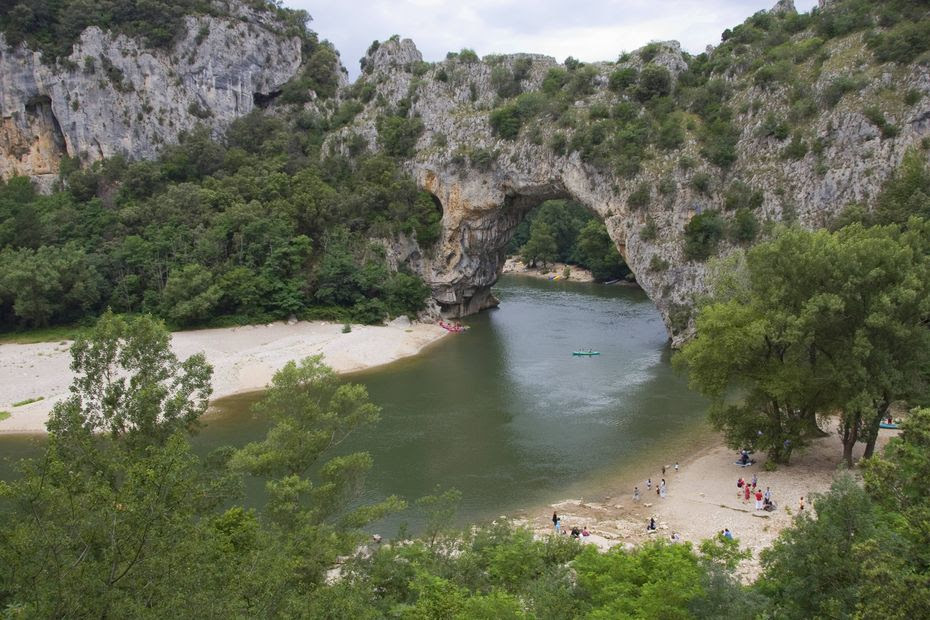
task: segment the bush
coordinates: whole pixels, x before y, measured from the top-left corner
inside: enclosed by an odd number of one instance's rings
[[[834,79],[824,88],[821,97],[825,104],[833,108],[842,98],[847,93],[860,91],[865,85],[865,81],[861,78],[856,78],[848,76],[841,76]]]
[[[716,253],[717,247],[725,232],[725,222],[715,210],[708,210],[693,217],[686,226],[684,235],[685,239],[684,251],[685,257],[689,260],[703,261]]]
[[[671,91],[671,76],[668,70],[664,67],[657,65],[647,65],[640,74],[639,79],[639,83],[636,89],[635,95],[637,99],[643,102],[651,100],[655,98],[669,95]]]
[[[652,272],[663,272],[667,270],[670,265],[668,261],[664,259],[657,255],[653,255],[650,260],[649,269]]]
[[[628,199],[628,203],[630,207],[638,209],[647,207],[650,201],[651,195],[651,191],[649,185],[644,182],[639,185],[630,195]]]
[[[692,187],[699,192],[706,195],[710,194],[711,182],[711,178],[709,174],[705,172],[698,172],[693,175],[691,182]]]
[[[728,211],[733,211],[741,209],[753,210],[759,207],[763,204],[764,196],[762,191],[751,187],[740,181],[734,181],[727,189],[724,198],[724,208]]]
[[[870,122],[877,126],[880,130],[882,138],[892,138],[897,136],[900,128],[888,122],[883,113],[877,106],[870,106],[865,109],[863,113]]]
[[[904,22],[896,26],[888,32],[878,35],[869,42],[876,59],[880,62],[893,62],[904,64],[912,62],[921,54],[930,49],[930,19],[916,22]]]
[[[799,160],[805,157],[809,149],[808,144],[803,139],[800,133],[795,133],[790,143],[782,150],[782,157],[786,159]]]
[[[458,59],[459,61],[467,64],[471,64],[479,62],[479,58],[475,51],[469,48],[462,48],[458,55]]]
[[[620,92],[636,83],[639,75],[637,69],[633,67],[627,67],[618,69],[610,74],[608,82],[608,88],[614,92]]]
[[[740,243],[745,243],[752,242],[756,237],[759,231],[759,223],[756,217],[749,209],[741,208],[736,213],[729,227],[729,237],[733,242]]]
[[[379,117],[377,125],[379,143],[388,155],[399,157],[409,157],[413,155],[415,145],[424,128],[422,121],[418,118],[406,118],[398,116]]]

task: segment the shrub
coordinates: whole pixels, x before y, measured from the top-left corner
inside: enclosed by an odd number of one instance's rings
[[[670,265],[668,261],[664,259],[657,255],[653,255],[650,260],[649,269],[652,272],[662,272],[667,270]]]
[[[692,176],[691,183],[692,187],[699,192],[706,195],[710,193],[711,182],[711,178],[709,174],[705,172],[697,172]]]
[[[764,196],[762,191],[751,187],[740,181],[734,181],[727,189],[724,198],[724,208],[728,211],[733,211],[741,209],[746,209],[750,210],[758,208],[763,204]]]
[[[639,81],[635,94],[637,99],[644,102],[670,94],[671,90],[671,76],[668,70],[664,67],[657,65],[647,65],[640,74]]]
[[[882,138],[892,138],[898,135],[899,131],[898,127],[888,122],[883,113],[877,106],[870,106],[865,109],[863,113],[869,121],[878,127],[881,132]]]
[[[471,64],[479,62],[479,58],[475,51],[469,48],[462,48],[458,55],[458,60],[462,62],[467,64]]]
[[[719,118],[706,124],[701,134],[702,146],[701,153],[710,162],[722,168],[729,168],[737,158],[736,146],[740,136],[739,130],[727,119]]]
[[[673,150],[679,147],[684,143],[685,135],[678,118],[673,115],[666,118],[659,127],[656,143],[660,148],[667,150]]]
[[[915,89],[909,89],[906,93],[904,97],[904,101],[907,106],[913,106],[917,104],[923,97],[923,93],[919,90]]]
[[[749,209],[741,208],[736,213],[734,218],[730,224],[728,232],[731,240],[737,243],[747,243],[753,241],[756,237],[759,231],[759,223],[756,217]]]
[[[888,32],[878,35],[869,42],[876,59],[880,62],[895,62],[901,64],[910,63],[920,55],[930,49],[930,19],[916,22],[906,21],[896,26]]]
[[[716,252],[719,242],[723,237],[725,230],[725,222],[715,210],[708,210],[693,217],[686,226],[684,235],[685,239],[684,251],[685,257],[689,260],[704,261]]]
[[[669,309],[669,325],[673,332],[677,334],[686,331],[690,323],[692,315],[692,310],[690,306],[683,304],[672,303]]]
[[[663,177],[657,185],[657,191],[661,194],[665,196],[671,195],[675,193],[677,189],[677,184],[675,180],[671,177]]]
[[[620,92],[636,83],[638,76],[638,72],[636,68],[632,67],[625,67],[614,71],[610,74],[608,82],[608,88],[614,92]]]
[[[552,135],[549,141],[549,148],[557,155],[565,155],[568,141],[564,133],[557,132]]]
[[[640,230],[639,237],[645,241],[652,241],[656,239],[658,233],[657,226],[654,220],[650,218],[648,218],[644,225]]]
[[[659,53],[662,49],[661,43],[653,42],[643,47],[640,52],[640,57],[644,63],[650,63]]]
[[[860,78],[856,78],[848,76],[839,76],[831,81],[823,90],[821,97],[825,104],[831,107],[835,106],[842,98],[847,93],[859,91],[865,86],[864,80]]]
[[[639,185],[630,195],[628,199],[628,203],[630,207],[639,209],[640,208],[645,208],[649,204],[651,196],[650,186],[644,182]]]
[[[800,133],[795,133],[790,143],[782,150],[782,157],[786,159],[799,160],[805,157],[809,149],[808,144],[803,139]]]
[[[469,155],[469,160],[472,166],[477,169],[483,171],[489,171],[497,159],[498,154],[492,150],[482,148],[478,148],[471,151]]]
[[[418,118],[406,118],[398,116],[383,116],[378,119],[377,126],[379,143],[388,155],[399,157],[411,157],[417,141],[424,129],[422,121]]]

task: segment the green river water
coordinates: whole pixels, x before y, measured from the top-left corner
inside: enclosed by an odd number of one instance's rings
[[[657,311],[641,290],[627,287],[548,281],[512,276],[501,278],[495,289],[501,307],[464,320],[470,328],[465,334],[449,336],[418,356],[349,377],[366,385],[372,400],[383,408],[379,423],[359,431],[340,447],[340,452],[367,450],[375,460],[361,502],[376,501],[394,493],[410,501],[441,488],[455,487],[464,494],[459,519],[470,522],[532,508],[567,497],[629,494],[629,484],[641,473],[683,459],[709,440],[703,400],[687,389],[686,378],[671,368],[666,334]],[[223,445],[240,445],[263,435],[267,426],[248,411],[257,393],[218,400],[194,442],[201,453]],[[37,453],[37,440],[23,437],[0,438],[0,451],[8,458],[0,466],[0,478],[10,477],[12,460]],[[403,521],[417,528],[418,516],[411,511],[377,525],[388,533]],[[255,480],[246,487],[247,503],[257,503],[262,484]],[[584,348],[601,351],[598,357],[572,357],[571,351]]]

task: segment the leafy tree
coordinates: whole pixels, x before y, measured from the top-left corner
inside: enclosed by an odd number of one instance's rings
[[[558,247],[556,239],[550,227],[545,221],[536,220],[531,227],[529,239],[521,249],[521,256],[524,261],[532,266],[541,261],[543,266],[558,259]]]
[[[688,604],[703,594],[700,583],[701,569],[697,558],[688,544],[673,545],[662,542],[645,543],[633,553],[617,547],[605,553],[599,553],[591,547],[586,547],[574,563],[582,595],[590,607],[586,617],[595,618],[637,617],[642,618],[689,618]]]
[[[911,394],[923,384],[928,333],[925,327],[926,269],[925,234],[914,231],[902,234],[892,227],[866,229],[856,224],[836,233],[784,229],[772,242],[757,245],[747,253],[746,277],[735,280],[746,284],[742,290],[732,291],[702,308],[697,321],[698,338],[684,347],[680,360],[690,368],[692,385],[715,400],[710,413],[715,424],[724,430],[731,445],[766,449],[775,461],[786,461],[791,450],[817,429],[814,416],[840,410],[845,459],[851,464],[852,448],[858,440],[873,440],[870,434],[893,399]],[[739,389],[743,396],[734,402],[726,398],[732,389]]]
[[[672,82],[670,72],[664,67],[659,65],[649,64],[644,67],[639,76],[639,82],[635,93],[638,100],[644,102],[670,94]]]
[[[816,519],[809,514],[800,514],[792,527],[784,531],[771,547],[761,553],[764,572],[759,584],[760,590],[768,596],[775,616],[791,618],[832,617],[853,617],[860,600],[862,580],[862,557],[860,544],[870,540],[889,545],[895,544],[882,525],[880,515],[865,492],[848,476],[843,476],[832,485],[830,493],[812,498],[812,512],[816,510]]]
[[[178,431],[195,429],[199,416],[205,412],[212,389],[210,385],[212,370],[200,353],[180,362],[170,349],[170,333],[157,321],[147,316],[127,320],[108,312],[100,318],[92,331],[76,339],[72,347],[72,369],[77,375],[71,387],[71,397],[55,405],[48,423],[49,432],[61,442],[75,437],[89,442],[94,433],[104,433],[113,440],[124,440],[129,445],[163,442]]]

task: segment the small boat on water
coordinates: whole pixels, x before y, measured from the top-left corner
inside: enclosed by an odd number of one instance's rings
[[[438,324],[441,327],[452,333],[463,333],[466,329],[466,327],[459,325],[448,323],[444,321],[440,320]]]
[[[573,351],[572,356],[599,356],[601,352],[597,351],[587,350],[580,351]]]

